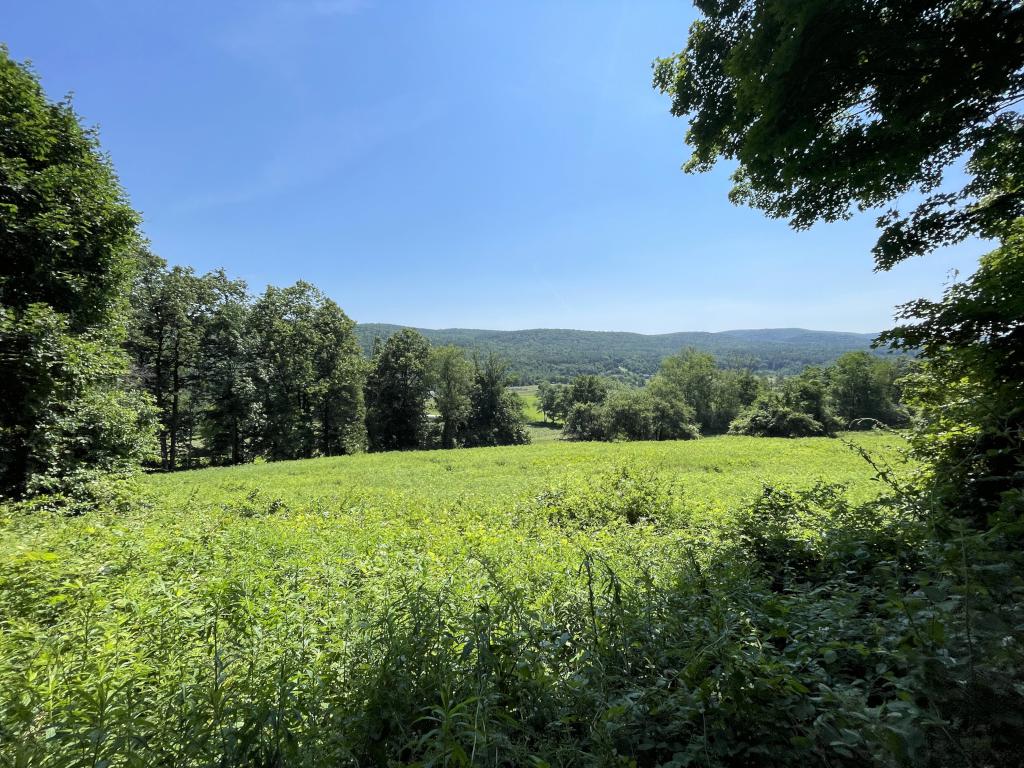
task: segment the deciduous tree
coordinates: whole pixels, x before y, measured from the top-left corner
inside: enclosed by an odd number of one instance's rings
[[[301,281],[285,289],[271,287],[255,302],[248,317],[252,338],[252,377],[256,403],[254,418],[254,447],[272,460],[302,458],[322,454],[352,453],[361,450],[365,446],[363,384],[365,375],[360,348],[354,332],[354,324],[335,303],[310,284]]]
[[[753,205],[800,228],[848,217],[853,210],[878,208],[915,189],[925,197],[908,216],[891,209],[878,221],[883,231],[874,252],[879,269],[973,235],[1003,237],[1013,219],[1024,214],[1024,122],[1013,108],[1024,96],[1024,6],[1013,0],[903,0],[896,2],[813,0],[731,0],[697,0],[702,17],[693,25],[684,51],[655,62],[654,85],[671,97],[672,114],[689,117],[688,143],[694,151],[685,169],[704,172],[722,158],[736,162],[731,200]],[[960,189],[942,188],[945,172],[966,155],[967,183]]]
[[[442,424],[440,441],[442,448],[454,448],[465,438],[465,430],[470,418],[472,406],[471,396],[473,389],[473,368],[461,349],[453,346],[431,348],[431,386],[435,406]]]
[[[400,450],[420,447],[426,419],[426,408],[430,387],[430,343],[417,331],[406,328],[398,331],[376,347],[366,387],[367,421],[370,447],[374,450]]]
[[[69,101],[48,102],[33,71],[11,59],[6,49],[0,46],[0,367],[0,495],[6,499],[41,492],[83,492],[105,473],[130,469],[149,449],[151,436],[146,425],[146,401],[127,389],[128,360],[119,347],[124,340],[126,309],[139,241],[138,218],[129,205],[94,131],[82,126]]]
[[[516,393],[508,389],[509,381],[507,363],[496,355],[491,354],[482,360],[475,360],[474,386],[471,397],[471,415],[467,445],[480,446],[512,445],[529,443],[530,439],[524,425],[523,402]]]

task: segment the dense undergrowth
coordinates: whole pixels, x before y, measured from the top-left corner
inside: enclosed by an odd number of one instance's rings
[[[434,499],[354,482],[327,495],[277,494],[272,484],[201,494],[183,478],[152,484],[143,506],[127,513],[104,512],[73,518],[7,508],[0,530],[0,763],[17,766],[656,765],[1016,765],[1021,714],[1021,567],[995,539],[1007,532],[934,536],[934,517],[918,503],[851,494],[836,479],[801,488],[779,481],[749,482],[726,507],[707,495],[697,478],[633,456],[541,479],[522,493],[437,492]],[[485,462],[505,453],[466,452],[456,460]],[[273,468],[301,476],[305,463]],[[890,483],[908,482],[883,469]]]

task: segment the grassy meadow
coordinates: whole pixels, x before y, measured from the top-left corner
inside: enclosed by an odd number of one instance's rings
[[[142,480],[142,505],[72,518],[7,511],[0,524],[0,763],[7,765],[329,765],[610,764],[594,756],[643,753],[639,732],[615,728],[627,716],[620,687],[648,675],[661,636],[700,638],[718,632],[732,657],[741,639],[749,656],[760,633],[736,612],[688,628],[671,623],[698,620],[712,573],[725,584],[742,577],[744,565],[731,551],[735,510],[773,488],[808,488],[818,480],[846,487],[832,492],[860,504],[882,492],[870,465],[840,440],[717,437],[680,443],[548,443],[519,447],[363,455],[154,475]],[[897,462],[901,439],[889,433],[847,435],[883,463]],[[778,669],[767,678],[775,687],[796,685]],[[659,675],[680,665],[677,659],[658,661]]]
[[[521,386],[511,387],[512,391],[516,392],[522,400],[524,405],[524,417],[527,422],[544,422],[545,418],[540,409],[537,385],[525,385]]]
[[[333,508],[353,494],[430,509],[444,508],[453,503],[472,502],[482,516],[512,506],[554,484],[586,483],[589,477],[623,466],[643,467],[676,484],[691,501],[723,510],[756,492],[764,481],[806,486],[818,480],[848,484],[852,494],[860,501],[879,491],[866,462],[840,440],[824,438],[781,439],[723,436],[685,442],[558,443],[541,445],[367,454],[289,462],[261,463],[180,473],[148,475],[144,485],[158,508],[173,512],[190,511],[189,507],[232,504],[254,491],[279,499],[288,506],[317,505]],[[896,434],[877,433],[849,433],[843,438],[887,458],[892,458],[903,442]]]
[[[522,385],[510,388],[521,398],[523,405],[523,413],[526,424],[526,429],[533,444],[544,443],[562,439],[560,426],[546,420],[540,409],[537,385]]]

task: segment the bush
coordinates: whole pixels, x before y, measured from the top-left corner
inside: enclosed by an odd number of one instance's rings
[[[699,436],[699,428],[692,422],[693,410],[685,402],[667,401],[652,394],[646,389],[620,389],[611,391],[601,403],[577,403],[571,407],[563,429],[563,435],[570,440],[650,440],[691,439]]]
[[[77,507],[95,496],[93,489],[107,477],[129,475],[154,448],[150,403],[142,393],[126,389],[127,360],[106,332],[70,334],[67,318],[44,304],[33,304],[24,313],[0,307],[0,347],[17,365],[5,382],[9,396],[0,408],[4,412],[0,425],[0,477],[4,477],[0,497],[42,495],[65,497]]]
[[[604,422],[600,406],[593,403],[579,403],[574,404],[570,407],[563,427],[562,434],[566,439],[583,441],[592,440],[605,440]]]
[[[774,393],[770,393],[761,396],[750,406],[744,409],[738,417],[729,426],[729,434],[768,437],[800,437],[823,436],[828,433],[822,424],[807,414],[796,411],[785,404],[780,396]]]

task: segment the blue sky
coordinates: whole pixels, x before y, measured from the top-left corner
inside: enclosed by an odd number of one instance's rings
[[[255,290],[305,279],[319,286],[357,320],[435,327],[521,328],[559,327],[647,332],[793,326],[870,332],[889,326],[895,303],[938,294],[953,268],[969,273],[985,244],[972,243],[900,266],[890,273],[872,273],[873,214],[801,233],[727,201],[728,167],[703,175],[683,174],[685,122],[668,115],[668,100],[650,88],[651,60],[682,48],[695,11],[685,2],[387,2],[383,0],[280,0],[145,2],[122,0],[0,0],[4,22],[0,35],[16,59],[31,59],[51,98],[73,91],[76,108],[100,133],[157,254],[202,271],[221,266]]]

